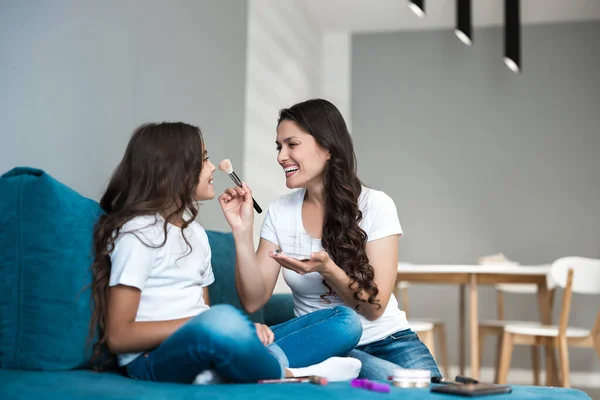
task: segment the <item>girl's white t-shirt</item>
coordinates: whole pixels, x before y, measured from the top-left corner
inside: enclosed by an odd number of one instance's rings
[[[137,216],[123,225],[110,257],[112,266],[110,275],[109,286],[124,285],[138,288],[142,292],[135,321],[165,321],[195,316],[209,309],[203,298],[203,288],[213,283],[214,279],[211,263],[211,252],[206,232],[195,220],[183,232],[190,246],[185,243],[181,229],[171,224],[167,224],[167,240],[164,246],[159,247],[164,240],[163,224],[165,220],[159,216]],[[142,353],[118,354],[119,366],[127,365]]]
[[[304,228],[302,221],[302,206],[305,195],[305,189],[300,189],[283,196],[270,205],[261,230],[261,237],[280,247],[283,252],[299,258],[308,257],[310,253],[322,250],[321,240],[310,237]],[[358,202],[363,215],[359,225],[367,234],[367,242],[393,235],[403,236],[394,201],[382,191],[363,187]],[[326,296],[329,304],[319,296],[330,291],[323,283],[323,277],[317,272],[301,275],[283,267],[283,277],[293,293],[295,315],[300,316],[318,310],[345,304],[339,296]],[[410,328],[404,312],[399,309],[397,299],[392,295],[383,314],[376,321],[371,321],[360,315],[363,328],[363,334],[358,345],[364,345],[378,341],[396,332]]]

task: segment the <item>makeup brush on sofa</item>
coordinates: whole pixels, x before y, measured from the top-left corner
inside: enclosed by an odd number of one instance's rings
[[[229,159],[223,159],[219,164],[219,169],[224,172],[228,174],[233,181],[237,186],[242,187],[242,183],[238,176],[233,170],[232,164]],[[262,209],[253,198],[253,202],[254,208],[258,214],[262,213]]]

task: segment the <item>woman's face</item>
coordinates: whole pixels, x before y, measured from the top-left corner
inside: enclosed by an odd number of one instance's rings
[[[283,168],[286,178],[286,186],[291,189],[298,188],[305,188],[316,185],[322,184],[324,167],[330,158],[330,152],[318,144],[313,136],[301,130],[295,122],[288,120],[283,120],[277,128],[277,137],[276,142],[278,153],[277,161]]]

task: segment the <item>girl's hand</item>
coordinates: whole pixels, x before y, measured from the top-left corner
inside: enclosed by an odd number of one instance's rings
[[[271,329],[267,326],[263,324],[257,323],[255,323],[255,324],[257,335],[261,342],[266,346],[267,346],[274,342],[274,334]]]
[[[251,189],[244,183],[242,183],[242,187],[237,186],[225,190],[223,194],[219,198],[219,203],[227,221],[233,230],[251,230],[254,222],[254,215],[252,195]]]
[[[317,272],[321,273],[327,270],[330,266],[331,260],[327,252],[323,251],[312,253],[310,259],[301,261],[288,256],[284,253],[276,252],[272,252],[268,255],[278,262],[283,267],[302,275],[313,272]]]

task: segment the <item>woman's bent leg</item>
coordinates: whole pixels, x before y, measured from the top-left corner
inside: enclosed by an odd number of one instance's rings
[[[399,366],[386,360],[374,356],[366,352],[354,348],[348,355],[348,357],[356,358],[362,362],[362,367],[360,371],[359,378],[364,379],[387,381],[388,376],[392,375],[394,370],[399,368]]]
[[[277,358],[260,342],[253,323],[238,310],[229,305],[217,305],[194,318],[180,328],[156,349],[139,357],[127,366],[128,374],[133,378],[145,380],[186,383],[191,383],[199,373],[210,369],[214,370],[225,380],[238,383],[255,382],[261,379],[281,378],[284,371]]]
[[[321,362],[328,358],[335,356],[343,356],[353,349],[359,341],[362,334],[362,324],[356,312],[347,307],[338,306],[332,308],[322,309],[293,319],[271,327],[275,337],[275,343],[283,350],[289,361],[289,366],[293,368],[303,367]]]
[[[409,369],[423,369],[431,371],[432,376],[442,376],[435,361],[427,347],[421,342],[416,334],[410,330],[405,330],[391,335],[386,338],[379,341],[358,347],[357,349],[374,357],[361,356],[361,354],[352,352],[349,356],[359,358],[363,364],[361,373],[361,377],[370,379],[387,380],[388,376],[393,374],[394,369],[400,368]]]

